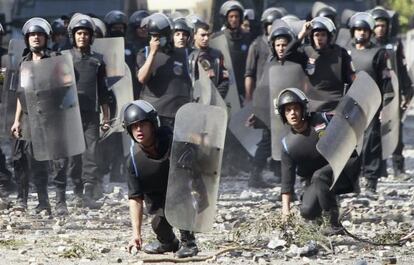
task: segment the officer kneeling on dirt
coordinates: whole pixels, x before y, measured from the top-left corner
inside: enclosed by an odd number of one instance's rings
[[[290,213],[290,204],[295,184],[296,174],[300,176],[305,183],[300,210],[302,217],[312,220],[318,218],[322,215],[328,217],[330,226],[325,232],[329,234],[341,233],[342,229],[338,219],[339,213],[338,204],[336,199],[336,195],[354,191],[358,184],[358,177],[360,166],[360,160],[355,151],[347,163],[333,190],[329,190],[333,182],[333,172],[331,167],[321,154],[317,151],[316,146],[317,142],[323,135],[331,117],[324,113],[309,113],[308,108],[308,99],[302,91],[296,88],[287,88],[281,92],[275,102],[275,107],[284,123],[290,124],[290,130],[286,136],[282,139],[282,153],[281,157],[282,175],[282,185],[281,189],[282,197],[282,214],[287,217]]]
[[[142,243],[141,231],[143,211],[143,203],[144,199],[149,213],[154,215],[151,223],[153,230],[157,236],[157,241],[146,245],[142,250],[148,254],[161,254],[167,252],[176,252],[176,256],[180,258],[188,257],[197,255],[198,251],[193,232],[180,230],[181,236],[181,247],[179,247],[179,241],[174,234],[172,226],[170,225],[164,215],[164,210],[168,180],[169,168],[170,161],[169,158],[173,136],[170,128],[166,126],[161,126],[158,115],[154,107],[149,103],[143,100],[136,100],[125,107],[123,118],[123,125],[134,142],[130,149],[130,157],[128,165],[129,174],[128,178],[129,200],[130,213],[133,232],[133,236],[128,246],[129,253],[134,248],[141,249]]]

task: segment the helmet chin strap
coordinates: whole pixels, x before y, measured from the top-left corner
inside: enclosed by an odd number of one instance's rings
[[[34,47],[30,46],[29,48],[31,52],[35,53],[39,53],[43,51],[45,48],[43,47]]]

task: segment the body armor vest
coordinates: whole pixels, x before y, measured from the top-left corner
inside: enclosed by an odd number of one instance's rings
[[[78,96],[79,100],[79,104],[81,111],[88,111],[99,112],[98,95],[98,87],[97,78],[98,70],[101,65],[103,60],[101,55],[95,53],[89,54],[82,54],[74,48],[70,51],[72,55],[75,73],[77,84]]]
[[[366,71],[375,81],[379,80],[375,69],[374,68],[374,59],[377,54],[381,48],[379,47],[373,47],[361,50],[357,50],[354,46],[351,46],[348,52],[351,55],[352,59],[356,72],[362,71]]]

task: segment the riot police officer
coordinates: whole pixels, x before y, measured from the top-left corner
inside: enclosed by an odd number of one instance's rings
[[[213,33],[212,39],[218,38],[219,36],[224,35],[227,42],[228,47],[230,55],[237,86],[239,96],[244,97],[245,92],[244,81],[245,67],[244,67],[247,57],[248,51],[251,41],[249,34],[243,32],[241,28],[241,24],[243,20],[244,9],[242,5],[237,1],[227,1],[220,7],[220,14],[224,20],[225,29],[219,32]]]
[[[333,22],[328,17],[316,17],[310,22],[305,23],[298,37],[299,41],[308,35],[310,40],[310,45],[306,45],[300,48],[306,55],[308,59],[306,67],[306,71],[312,86],[307,93],[307,96],[317,104],[311,107],[313,111],[331,111],[335,108],[339,101],[346,92],[355,77],[355,71],[352,65],[352,59],[344,48],[332,43],[335,36],[336,28]]]
[[[390,89],[390,76],[388,72],[387,61],[388,56],[385,49],[375,45],[371,40],[375,24],[374,18],[368,13],[364,12],[360,12],[353,15],[350,20],[350,29],[352,40],[350,47],[348,47],[348,53],[351,55],[356,71],[365,71],[375,80],[383,95]],[[378,180],[381,176],[382,153],[381,140],[381,126],[379,117],[381,109],[380,108],[366,132],[362,156],[363,170],[362,174],[367,178],[367,190],[375,193]]]
[[[146,10],[140,10],[136,11],[130,16],[129,21],[128,28],[130,29],[131,33],[132,36],[130,41],[134,48],[135,52],[137,52],[144,48],[148,45],[148,33],[146,27],[141,25],[141,24],[143,20],[144,19],[150,15]]]
[[[48,214],[52,214],[47,190],[48,176],[47,168],[49,164],[45,161],[39,161],[35,160],[31,141],[29,120],[25,94],[23,90],[18,88],[17,95],[17,103],[14,122],[11,128],[11,132],[15,139],[13,159],[18,194],[17,197],[16,207],[26,211],[29,188],[29,181],[31,178],[37,190],[39,204],[35,207],[35,212],[38,213],[45,210]],[[47,48],[47,43],[51,36],[51,26],[47,21],[41,18],[32,18],[27,21],[22,28],[22,32],[24,36],[26,45],[22,61],[33,61],[45,58],[57,55]]]
[[[62,169],[55,179],[58,191],[57,193],[58,199],[65,206],[65,193],[67,176],[70,176],[75,186],[74,192],[78,205],[82,204],[84,207],[95,208],[100,207],[93,198],[93,192],[97,182],[98,174],[98,168],[96,158],[96,146],[99,136],[99,128],[104,131],[109,129],[109,120],[108,91],[105,80],[106,76],[105,64],[102,55],[92,52],[91,48],[94,38],[95,25],[90,17],[82,14],[72,18],[67,29],[74,47],[69,51],[72,56],[75,71],[81,115],[86,146],[86,150],[83,154],[74,156],[63,162]],[[102,123],[100,123],[100,112],[102,112]],[[83,196],[83,205],[80,201]]]
[[[284,10],[282,9],[272,7],[265,10],[261,17],[261,21],[264,33],[256,38],[252,43],[249,48],[246,62],[245,81],[245,101],[251,101],[254,88],[256,83],[260,80],[263,73],[263,67],[270,53],[268,42],[268,38],[273,21],[282,17],[285,15]]]
[[[405,57],[401,40],[391,36],[390,32],[391,22],[391,18],[387,10],[380,6],[379,6],[370,11],[371,14],[375,20],[374,34],[376,43],[381,47],[385,48],[389,54],[391,61],[391,68],[397,74],[400,94],[400,103],[401,109],[400,114],[402,114],[405,110],[412,97],[413,92],[412,83],[407,71],[407,66],[405,62]],[[402,153],[404,146],[402,136],[402,122],[400,122],[400,129],[398,145],[392,156],[393,167],[395,177],[405,173],[404,164],[404,157]]]
[[[160,126],[160,121],[156,111],[152,105],[145,101],[141,100],[137,100],[127,105],[124,111],[123,120],[124,127],[134,142],[130,150],[130,156],[128,164],[128,190],[129,204],[133,235],[128,247],[129,253],[134,248],[140,250],[142,246],[142,240],[141,231],[143,211],[143,201],[145,200],[147,209],[149,213],[154,215],[151,224],[154,231],[157,237],[157,241],[146,245],[142,250],[149,254],[161,254],[167,252],[176,252],[177,257],[182,258],[197,255],[198,251],[193,232],[181,230],[181,247],[173,231],[172,227],[164,216],[164,211],[168,181],[171,145],[172,141],[172,130],[167,126]]]
[[[316,144],[323,135],[331,117],[325,113],[310,113],[307,98],[303,92],[296,88],[288,88],[283,90],[275,101],[275,107],[281,118],[284,123],[289,125],[290,129],[288,133],[282,140],[282,187],[281,191],[282,195],[282,212],[286,217],[290,212],[290,206],[296,178],[296,174],[300,176],[305,183],[305,187],[300,208],[300,212],[303,217],[311,220],[323,215],[329,218],[330,228],[325,232],[332,233],[341,233],[341,226],[338,220],[339,213],[339,209],[336,197],[337,194],[352,192],[358,180],[359,166],[359,159],[356,152],[351,156],[339,178],[341,182],[337,182],[332,190],[330,188],[333,183],[333,172],[331,167],[322,155],[316,150]]]
[[[199,69],[198,71],[199,64],[206,70],[217,89],[223,99],[226,97],[228,90],[229,86],[228,73],[224,65],[224,59],[222,54],[219,50],[209,47],[210,33],[210,29],[209,25],[200,19],[193,23],[194,41],[193,46],[193,50],[189,56],[189,62],[190,74],[193,82],[199,78]]]
[[[68,49],[72,48],[71,47],[70,41],[67,35],[67,30],[65,26],[64,27],[64,22],[61,18],[54,20],[51,25],[52,27],[52,41],[53,43],[51,49],[54,51],[60,51]]]
[[[180,48],[190,48],[189,44],[191,40],[191,29],[187,24],[186,19],[182,17],[174,19],[173,22],[173,27],[172,31],[174,47],[179,49]]]
[[[171,128],[173,128],[175,114],[180,107],[190,101],[191,85],[191,80],[188,73],[187,60],[187,50],[180,48],[174,48],[172,40],[172,27],[171,22],[168,17],[161,13],[155,13],[148,17],[147,24],[147,29],[151,38],[150,45],[137,55],[137,62],[138,70],[137,74],[138,80],[143,86],[141,93],[140,98],[150,102],[157,109],[162,125],[167,125]]]

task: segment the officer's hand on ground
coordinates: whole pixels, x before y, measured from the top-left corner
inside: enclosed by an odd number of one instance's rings
[[[14,122],[11,128],[11,132],[12,136],[16,138],[17,139],[19,139],[21,136],[21,131],[20,122]]]
[[[142,243],[142,239],[139,235],[139,237],[135,237],[131,239],[129,243],[127,249],[128,247],[128,252],[131,254],[133,250],[136,251],[142,250],[141,249]]]
[[[253,114],[251,114],[248,118],[245,123],[245,126],[248,127],[255,128],[256,122],[256,116]]]
[[[151,52],[154,56],[157,53],[160,47],[160,41],[159,37],[153,36],[151,36],[151,39],[149,45],[150,43],[150,54]]]

